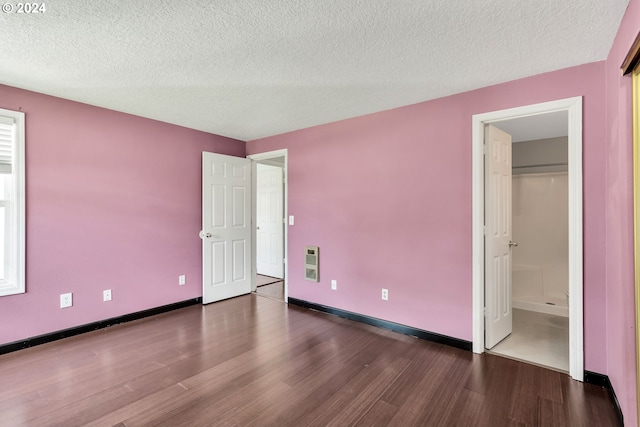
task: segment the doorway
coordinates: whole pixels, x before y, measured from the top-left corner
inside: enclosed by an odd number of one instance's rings
[[[256,242],[257,262],[256,268],[257,274],[283,280],[284,264],[284,244],[283,165],[275,162],[272,164],[257,163],[256,192],[256,230],[257,238]]]
[[[508,266],[505,270],[509,272],[505,281],[509,287],[500,301],[507,304],[506,311],[511,317],[499,320],[509,323],[506,328],[496,328],[495,306],[492,302],[493,288],[491,284],[496,282],[494,267],[495,258],[491,228],[493,189],[485,180],[485,223],[488,227],[485,238],[485,303],[488,311],[485,326],[485,347],[493,353],[562,371],[569,372],[568,272],[568,184],[567,111],[561,111],[488,124],[488,135],[500,131],[507,140],[509,173],[505,205],[510,210],[507,222],[509,226],[505,257],[502,261]],[[491,161],[484,167],[488,172],[492,169]],[[491,152],[492,144],[486,149]]]
[[[582,288],[582,98],[573,98],[477,115],[473,115],[473,286],[473,351],[477,353],[485,352],[485,269],[485,192],[484,175],[485,171],[483,149],[486,125],[505,125],[510,121],[523,118],[544,119],[546,115],[564,112],[567,130],[568,158],[568,240],[569,322],[569,372],[572,378],[582,381],[584,373],[583,367]],[[508,310],[512,309],[510,294]]]
[[[288,301],[287,260],[287,227],[285,219],[287,218],[287,150],[283,149],[247,156],[252,162],[252,175],[253,179],[252,194],[252,221],[255,225],[252,230],[254,245],[252,257],[252,291],[258,295],[286,302]]]
[[[278,300],[284,301],[284,202],[283,198],[284,190],[283,174],[284,158],[280,157],[257,162],[256,189],[256,242],[257,262],[256,269],[257,275],[256,294]]]

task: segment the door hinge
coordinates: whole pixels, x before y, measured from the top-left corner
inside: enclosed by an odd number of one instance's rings
[[[487,315],[486,307],[483,307],[483,317],[485,317],[486,319]]]
[[[283,258],[283,264],[286,264],[287,261],[286,258]]]
[[[487,153],[487,145],[485,144],[483,144],[482,149],[484,155],[488,154]]]
[[[486,235],[486,225],[483,225],[483,235]]]

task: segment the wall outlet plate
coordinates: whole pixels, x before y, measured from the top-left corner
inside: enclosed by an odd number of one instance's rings
[[[179,285],[185,285],[186,283],[186,275],[180,275],[178,279],[179,279],[178,282],[179,280]]]
[[[333,290],[337,290],[337,280],[331,280],[331,289]]]
[[[60,295],[60,308],[67,308],[73,306],[72,293],[65,293]]]
[[[388,289],[384,289],[383,287],[382,292],[382,300],[388,300]]]
[[[111,290],[104,290],[103,293],[103,300],[104,302],[113,300],[112,299],[112,295]]]

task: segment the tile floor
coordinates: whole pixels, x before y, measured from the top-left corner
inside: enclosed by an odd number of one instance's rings
[[[513,309],[513,333],[492,348],[489,352],[567,372],[569,371],[569,318],[565,317],[525,310]]]

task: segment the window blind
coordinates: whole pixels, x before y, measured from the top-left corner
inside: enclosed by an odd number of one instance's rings
[[[13,149],[14,143],[14,121],[12,118],[0,116],[0,174],[11,174],[12,172]]]

